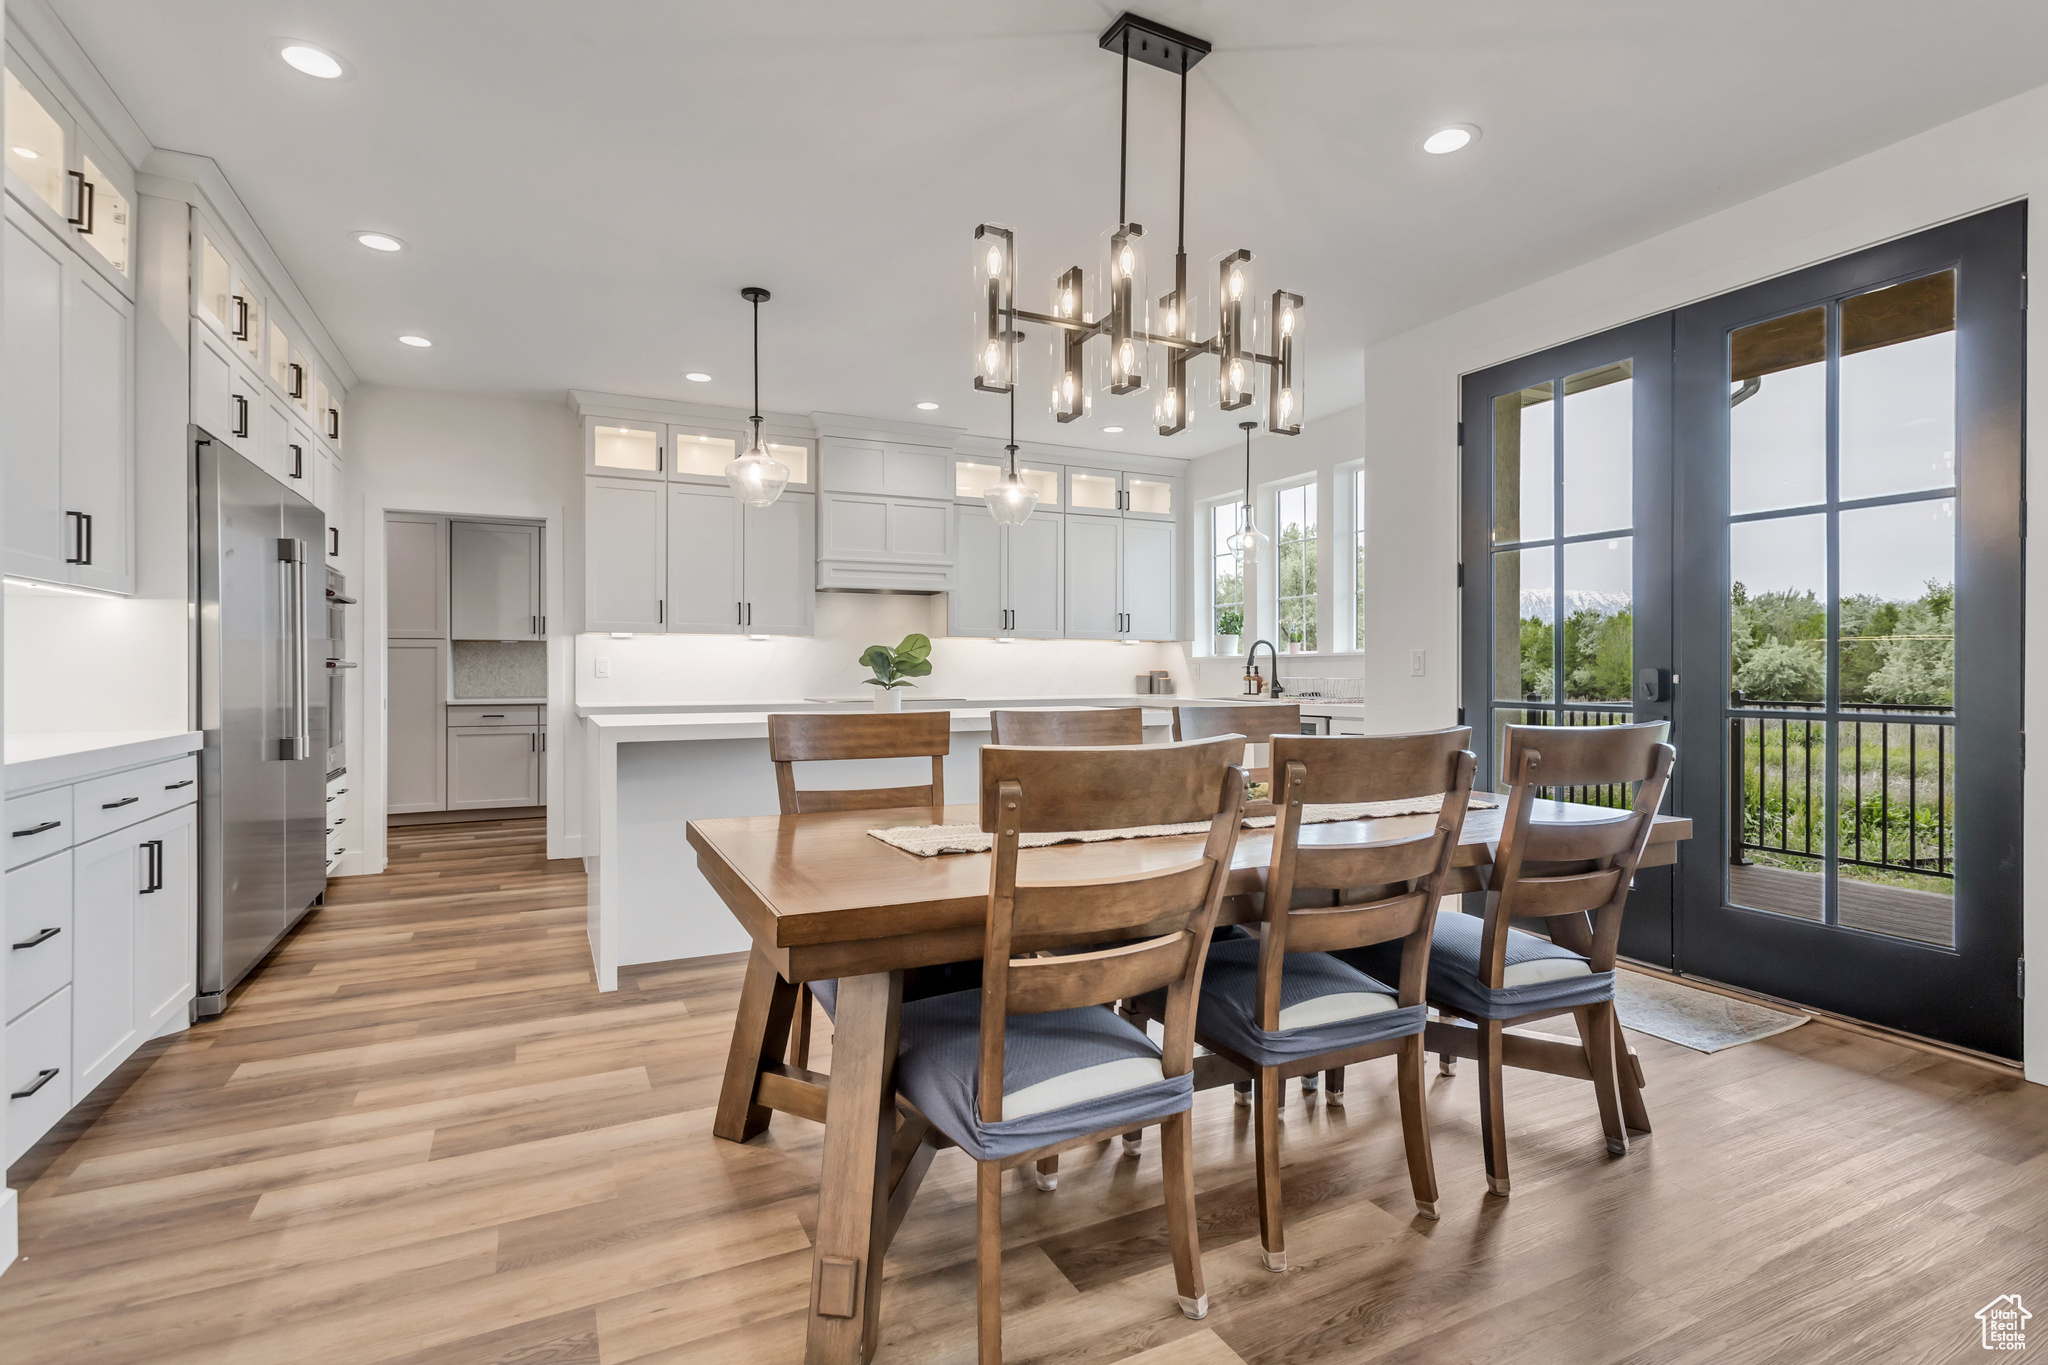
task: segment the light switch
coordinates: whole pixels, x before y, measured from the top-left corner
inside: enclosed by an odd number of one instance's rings
[[[1412,677],[1426,677],[1426,651],[1422,649],[1413,649],[1410,655],[1410,671]]]
[[[593,659],[594,676],[600,678],[608,678],[610,674],[610,658],[603,656],[598,656]]]

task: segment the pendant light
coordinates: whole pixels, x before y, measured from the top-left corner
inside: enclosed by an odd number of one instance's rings
[[[735,494],[748,506],[766,507],[774,503],[784,491],[790,478],[790,469],[771,455],[762,442],[759,391],[759,305],[771,297],[768,289],[750,286],[741,290],[742,297],[753,305],[753,358],[754,410],[751,416],[752,432],[749,450],[725,466],[724,475]]]
[[[1240,529],[1227,539],[1226,545],[1241,565],[1248,560],[1256,563],[1270,545],[1270,538],[1257,528],[1252,493],[1251,468],[1251,434],[1260,424],[1255,421],[1244,421],[1239,424],[1245,435],[1245,470],[1244,501],[1241,508]]]
[[[1019,479],[1016,466],[1017,447],[1015,436],[1015,386],[1010,391],[1010,438],[1007,446],[1008,466],[1004,476],[984,491],[983,496],[996,523],[1000,525],[1021,525],[1029,519],[1039,500],[1038,492]]]

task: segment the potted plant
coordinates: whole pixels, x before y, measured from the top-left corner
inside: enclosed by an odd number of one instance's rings
[[[932,667],[930,661],[931,641],[924,634],[908,634],[894,649],[884,645],[869,646],[860,657],[860,663],[872,670],[874,676],[861,681],[879,689],[874,698],[876,711],[895,712],[902,710],[900,689],[917,685],[910,679],[931,675]]]
[[[1243,624],[1241,608],[1233,607],[1224,607],[1217,612],[1216,623],[1216,653],[1220,655],[1236,655],[1239,651]]]

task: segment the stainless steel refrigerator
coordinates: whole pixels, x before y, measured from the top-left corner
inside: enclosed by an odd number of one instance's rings
[[[320,509],[196,426],[191,429],[196,693],[201,731],[199,977],[194,1019],[221,1013],[230,991],[325,893],[324,819],[328,718],[326,661],[341,651],[329,648],[323,565],[327,525]]]

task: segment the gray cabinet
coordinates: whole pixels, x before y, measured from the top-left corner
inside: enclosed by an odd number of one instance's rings
[[[447,646],[444,640],[391,639],[387,646],[387,810],[394,814],[446,809],[446,745],[445,700],[447,684]]]
[[[511,641],[543,639],[541,588],[541,527],[531,525],[455,520],[449,522],[450,635],[455,639]]]
[[[950,594],[948,630],[951,634],[1022,638],[1061,638],[1064,633],[1064,517],[1037,513],[1021,526],[1005,527],[995,523],[984,507],[956,506],[956,583]]]
[[[1070,515],[1066,518],[1064,566],[1067,638],[1169,640],[1177,637],[1176,556],[1177,528],[1172,522],[1105,516]]]
[[[540,730],[530,726],[450,727],[447,740],[447,810],[530,806],[540,804]]]
[[[387,595],[387,635],[394,639],[445,640],[448,634],[447,519],[425,514],[388,513],[386,529]]]
[[[666,628],[668,486],[647,478],[585,478],[585,631],[658,632]]]
[[[809,635],[814,628],[815,496],[787,493],[765,509],[742,505],[726,488],[677,483],[668,485],[666,629],[672,633],[696,633]]]

